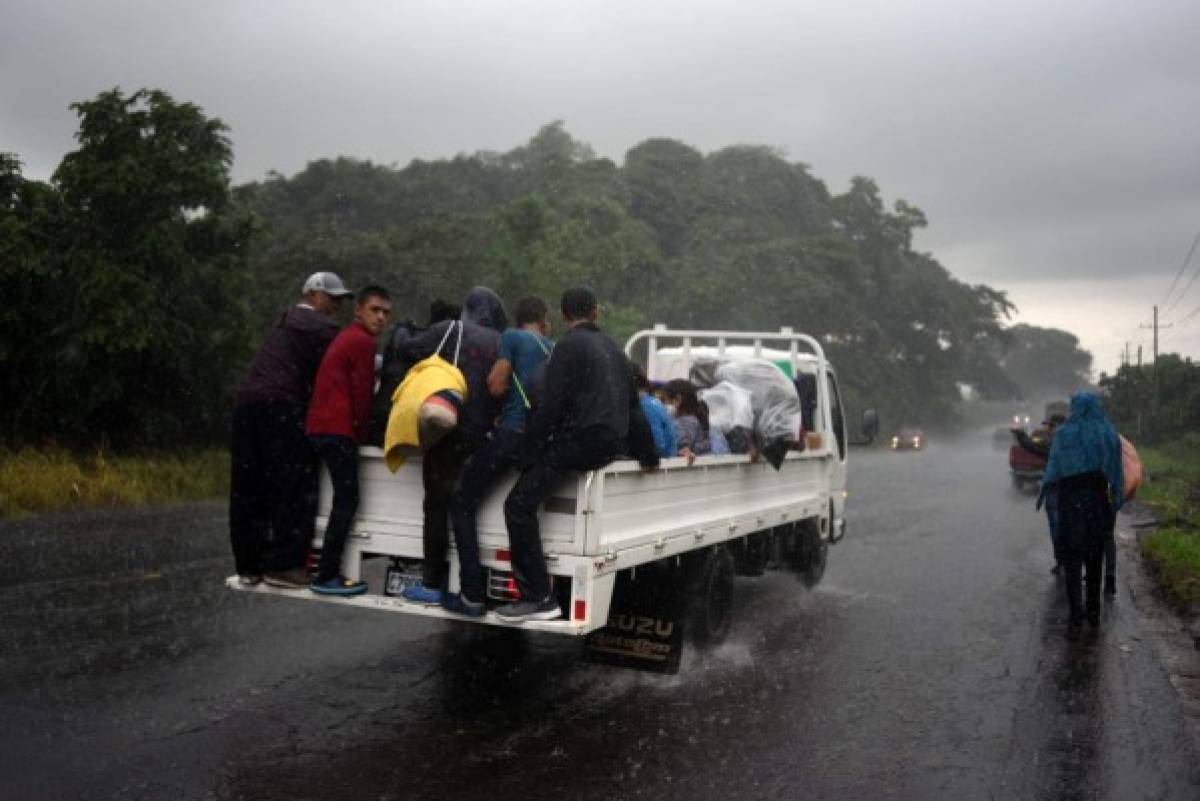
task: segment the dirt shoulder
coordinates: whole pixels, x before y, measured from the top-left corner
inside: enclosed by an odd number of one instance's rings
[[[1118,578],[1127,586],[1138,612],[1142,616],[1171,683],[1179,694],[1185,712],[1195,732],[1200,736],[1200,612],[1195,605],[1183,606],[1168,599],[1164,591],[1159,569],[1143,556],[1143,542],[1159,529],[1159,519],[1154,509],[1143,502],[1133,501],[1126,505],[1117,519],[1116,536],[1120,552],[1118,563]]]

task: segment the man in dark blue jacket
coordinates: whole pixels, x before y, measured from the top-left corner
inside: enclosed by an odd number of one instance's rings
[[[304,566],[312,536],[316,509],[317,473],[315,456],[305,436],[305,419],[319,363],[339,329],[334,319],[343,298],[352,295],[335,273],[317,272],[304,283],[302,302],[288,310],[268,333],[237,390],[233,419],[231,450],[230,535],[237,571],[243,584],[252,585],[263,579],[275,586],[301,589],[310,583]]]
[[[523,445],[522,474],[505,501],[505,517],[521,600],[497,609],[497,614],[508,621],[557,619],[562,613],[554,596],[542,549],[537,513],[544,501],[569,472],[600,469],[622,454],[631,452],[647,470],[657,468],[659,460],[650,430],[642,411],[628,360],[619,347],[596,326],[599,313],[596,297],[588,287],[568,289],[562,296],[561,309],[567,332],[555,345],[547,365],[542,399],[529,420]]]

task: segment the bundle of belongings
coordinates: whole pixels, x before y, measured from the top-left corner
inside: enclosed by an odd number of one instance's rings
[[[400,468],[410,453],[417,449],[429,450],[457,426],[467,394],[467,382],[461,370],[453,363],[444,359],[435,351],[433,355],[413,365],[394,392],[384,442],[385,459],[389,469],[394,473]],[[462,323],[458,323],[447,329],[446,338],[457,326],[461,340]]]
[[[778,470],[787,453],[799,440],[801,428],[801,405],[796,386],[778,366],[768,360],[751,358],[721,359],[706,358],[697,361],[691,369],[691,380],[705,388],[699,394],[709,407],[710,423],[721,430],[735,453],[748,451],[751,440],[770,464]]]

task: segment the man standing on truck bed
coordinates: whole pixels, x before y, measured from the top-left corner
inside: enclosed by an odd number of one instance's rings
[[[527,419],[534,402],[535,387],[540,369],[544,366],[554,344],[548,337],[550,329],[545,302],[536,296],[519,300],[516,307],[516,327],[505,331],[500,339],[498,358],[488,376],[488,391],[493,397],[506,399],[496,427],[488,439],[465,464],[453,501],[451,515],[460,568],[460,594],[444,594],[442,604],[447,610],[475,617],[484,615],[485,577],[479,555],[476,520],[478,509],[496,479],[519,464]]]
[[[537,514],[543,502],[569,472],[600,469],[631,449],[645,469],[657,468],[659,460],[650,430],[642,413],[630,365],[622,350],[595,325],[599,315],[596,296],[588,287],[569,288],[561,298],[561,311],[568,331],[556,345],[547,364],[542,400],[528,422],[522,457],[522,473],[505,502],[505,516],[512,553],[512,563],[522,598],[497,610],[498,615],[507,620],[553,620],[562,613],[552,593],[551,581],[546,567]]]
[[[344,297],[352,295],[337,275],[328,271],[311,274],[302,287],[302,301],[284,313],[265,338],[237,391],[232,423],[230,508],[229,515],[231,545],[241,583],[252,586],[264,578],[272,586],[306,587],[309,579],[303,566],[312,537],[316,503],[316,459],[305,437],[304,422],[317,371],[324,353],[337,334],[338,326],[334,319]]]
[[[346,579],[341,572],[341,562],[346,540],[359,502],[358,447],[368,440],[372,396],[375,380],[376,339],[385,329],[391,309],[389,293],[381,287],[369,286],[360,291],[353,322],[340,332],[327,351],[320,365],[306,423],[308,438],[328,469],[333,489],[332,505],[325,533],[317,575],[309,587],[313,592],[325,595],[358,595],[368,590],[365,582]]]

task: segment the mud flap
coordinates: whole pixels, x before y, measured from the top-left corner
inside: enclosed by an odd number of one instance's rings
[[[682,604],[675,588],[680,582],[672,580],[671,570],[654,565],[638,568],[635,581],[630,571],[623,571],[618,575],[607,625],[589,634],[584,641],[584,655],[587,661],[668,674],[678,674],[683,646]]]

